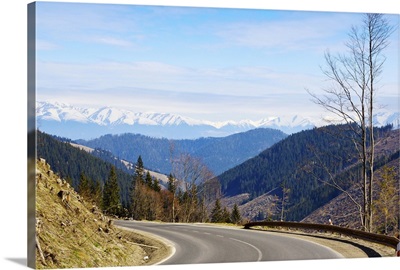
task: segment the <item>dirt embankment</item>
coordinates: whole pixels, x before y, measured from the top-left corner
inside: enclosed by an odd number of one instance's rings
[[[47,268],[73,268],[96,267],[127,266],[133,266],[153,264],[167,256],[170,252],[169,247],[160,241],[132,231],[124,230],[114,225],[111,219],[103,215],[96,205],[83,199],[65,180],[61,179],[53,172],[45,160],[37,161],[36,179],[36,268],[40,269]]]

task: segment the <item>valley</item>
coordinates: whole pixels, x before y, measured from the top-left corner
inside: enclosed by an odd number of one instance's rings
[[[28,264],[30,268],[54,268],[251,262],[400,256],[400,134],[398,42],[399,19],[396,13],[323,12],[234,7],[133,5],[77,3],[34,3],[27,4],[28,101],[27,108],[28,140]],[[5,205],[14,210],[12,189],[4,189],[12,198]],[[12,119],[20,112],[11,106],[6,117]],[[25,257],[8,256],[7,260],[20,263]],[[12,170],[7,182],[17,182]],[[6,159],[16,163],[10,155]]]
[[[337,132],[344,134],[348,131],[337,126],[328,126],[324,128],[307,130],[287,136],[278,137],[277,141],[259,150],[261,146],[257,144],[258,152],[253,153],[251,158],[243,150],[258,141],[267,141],[278,133],[269,129],[258,129],[222,138],[204,138],[197,140],[180,140],[172,142],[176,149],[185,150],[175,156],[191,151],[189,156],[194,158],[203,150],[203,158],[210,158],[211,162],[207,164],[200,159],[202,165],[208,169],[210,164],[217,164],[226,157],[226,164],[231,164],[233,155],[244,156],[243,161],[239,161],[230,168],[224,169],[216,173],[210,171],[208,178],[200,181],[188,179],[189,184],[181,179],[175,179],[178,186],[182,193],[174,199],[181,200],[190,188],[206,190],[208,184],[211,188],[207,193],[193,193],[193,197],[204,196],[203,206],[207,214],[196,213],[196,217],[206,221],[210,216],[217,198],[221,200],[221,208],[230,213],[235,205],[238,207],[242,221],[277,220],[299,221],[324,223],[330,218],[341,225],[360,228],[360,223],[351,207],[350,199],[342,192],[323,181],[329,175],[327,169],[335,171],[338,179],[347,179],[342,185],[350,192],[357,192],[357,159],[352,156],[352,145],[341,136],[337,137]],[[170,191],[169,173],[178,174],[170,167],[162,171],[159,165],[152,165],[151,161],[159,160],[159,164],[171,164],[168,160],[171,155],[171,140],[163,140],[135,134],[125,134],[117,136],[108,135],[92,141],[82,141],[73,142],[60,138],[47,138],[61,147],[73,148],[76,155],[88,155],[105,164],[111,164],[120,170],[119,182],[122,206],[128,214],[132,197],[132,184],[137,173],[137,164],[134,159],[139,156],[145,165],[143,177],[149,172],[150,179],[156,180],[164,194]],[[399,141],[399,130],[393,130],[390,126],[377,129],[379,133],[376,151],[378,184],[381,169],[386,165],[398,169]],[[71,156],[60,150],[65,158],[63,162],[54,160],[53,154],[46,154],[39,149],[39,154],[62,167],[69,166]],[[88,168],[80,167],[90,179],[97,179],[101,186],[105,183],[110,165],[104,165],[109,168],[101,176],[92,174]],[[152,217],[170,220],[171,213],[159,214],[163,211],[173,211],[168,207]],[[79,183],[79,172],[75,169],[75,176],[70,176],[72,184],[77,187]],[[60,173],[65,177],[72,174],[65,168],[59,168]],[[140,149],[135,155],[128,151],[130,147]],[[152,192],[150,198],[159,200]],[[152,151],[152,156],[147,156],[146,151]],[[130,138],[126,142],[120,138]],[[116,153],[117,146],[122,147]],[[382,219],[378,219],[377,228]],[[216,148],[217,142],[222,146]],[[130,160],[124,159],[130,155]]]
[[[268,128],[259,128],[252,130],[223,137],[213,137],[193,139],[177,140],[162,138],[157,138],[136,134],[127,133],[118,135],[105,135],[93,140],[75,140],[81,145],[96,149],[100,149],[108,151],[118,158],[134,163],[140,155],[145,162],[147,167],[154,171],[168,175],[172,170],[173,164],[173,160],[178,158],[182,153],[186,153],[198,158],[209,168],[215,176],[255,156],[265,149],[287,137],[287,135],[280,131]]]

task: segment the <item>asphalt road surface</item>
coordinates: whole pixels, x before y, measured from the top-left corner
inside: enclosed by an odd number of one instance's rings
[[[167,240],[174,248],[175,252],[165,260],[160,263],[165,265],[182,264],[217,263],[242,262],[273,261],[315,259],[322,259],[343,258],[343,256],[330,248],[308,241],[275,233],[216,226],[203,224],[158,223],[131,221],[116,221],[115,224],[124,227],[153,234]]]

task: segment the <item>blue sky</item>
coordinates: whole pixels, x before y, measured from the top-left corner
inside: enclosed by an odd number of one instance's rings
[[[219,121],[249,119],[256,120],[270,116],[293,115],[315,116],[322,114],[321,109],[312,103],[306,88],[318,93],[327,84],[320,68],[324,63],[323,53],[328,49],[334,53],[343,51],[350,26],[360,24],[362,14],[352,13],[260,10],[244,9],[173,7],[126,5],[37,2],[37,99],[62,102],[85,107],[115,106],[139,112],[171,112],[200,119]],[[382,77],[378,103],[387,105],[387,109],[398,110],[399,72],[399,32],[391,36],[391,44],[385,52],[387,59]],[[390,21],[399,24],[399,15],[391,15]]]

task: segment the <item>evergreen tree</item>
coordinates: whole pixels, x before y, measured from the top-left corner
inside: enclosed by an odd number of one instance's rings
[[[172,222],[175,222],[176,216],[175,209],[176,205],[175,194],[176,190],[175,179],[172,174],[171,172],[168,177],[168,191],[172,194],[172,198],[171,200],[172,204],[171,209],[172,218]],[[178,197],[179,199],[179,196]]]
[[[105,183],[109,174],[112,164],[104,161],[97,157],[95,157],[91,154],[74,147],[69,144],[58,140],[53,136],[37,131],[37,156],[45,159],[51,166],[52,170],[58,174],[61,178],[66,179],[75,190],[79,192],[80,177],[82,172],[83,172],[91,186],[94,179],[100,181],[100,188],[103,189],[103,183]],[[129,193],[129,188],[132,181],[132,175],[116,168],[115,170],[118,178],[118,183],[120,184],[121,202],[124,206],[130,204]],[[99,207],[102,207],[102,200],[100,199]],[[84,166],[84,172],[82,169]]]
[[[235,224],[236,224],[240,223],[241,219],[241,215],[237,204],[235,203],[234,207],[231,214],[231,222]]]
[[[212,208],[211,217],[211,222],[214,223],[222,222],[223,217],[223,213],[220,201],[218,198],[215,203],[215,205],[213,209]]]
[[[84,173],[82,172],[81,171],[79,184],[78,189],[78,191],[81,196],[86,199],[89,199],[91,194],[90,184],[88,179]]]
[[[96,205],[100,206],[102,202],[102,187],[100,181],[96,180],[98,181],[92,181],[91,188],[91,192],[92,196],[91,196],[93,200],[96,204]]]
[[[231,223],[231,218],[230,220],[231,214],[225,206],[222,212],[222,220],[220,221],[227,223]]]
[[[119,209],[121,205],[120,202],[119,186],[118,184],[117,177],[114,166],[112,166],[110,172],[109,177],[106,182],[104,186],[103,198],[102,203],[103,211],[108,214],[113,214],[115,215],[119,213]]]
[[[139,210],[141,203],[141,198],[142,192],[140,191],[144,188],[141,186],[145,183],[144,176],[144,165],[141,157],[139,154],[139,156],[136,163],[134,176],[133,177],[130,189],[130,196],[129,200],[130,202],[128,206],[130,215],[134,218],[138,219],[141,218],[141,214]]]
[[[168,177],[168,191],[169,191],[173,194],[175,194],[176,188],[175,179],[173,175],[172,174],[171,172]]]
[[[161,185],[160,187],[159,180],[156,178],[153,179],[152,189],[157,192],[160,192],[161,190]]]
[[[146,182],[147,187],[152,188],[153,188],[153,181],[152,177],[149,172],[150,171],[147,171],[145,179],[145,184]]]
[[[198,203],[197,215],[197,219],[198,221],[203,223],[208,221],[208,217],[207,208],[205,204],[205,202],[203,198],[201,198],[199,204]]]
[[[144,169],[144,165],[141,157],[139,154],[139,157],[138,157],[135,169],[135,179],[137,183],[139,181],[143,183],[145,178],[144,179],[145,174]]]

